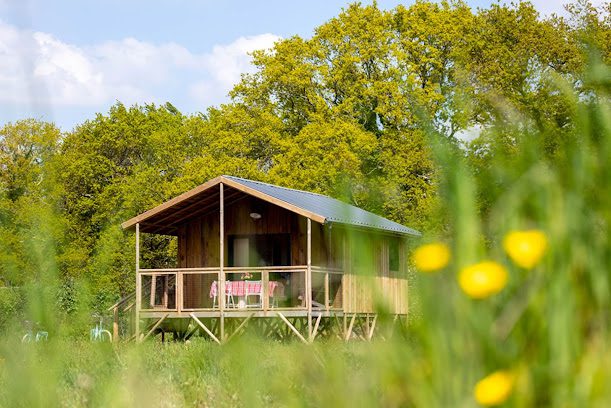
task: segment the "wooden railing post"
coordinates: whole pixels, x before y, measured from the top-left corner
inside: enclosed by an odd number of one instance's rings
[[[113,342],[117,343],[119,339],[119,313],[118,306],[113,307]]]
[[[155,305],[155,300],[157,281],[157,275],[152,274],[154,275],[151,275],[151,279],[150,298],[150,307],[154,307]]]
[[[220,310],[220,341],[224,342],[225,338],[224,321],[225,297],[226,297],[225,288],[224,258],[224,184],[220,182],[219,187],[220,191],[219,198],[219,266],[220,264],[219,273],[218,295]]]
[[[181,313],[183,306],[183,280],[184,276],[182,272],[181,273],[180,271],[176,273],[176,293],[175,291],[176,308],[178,313]]]
[[[141,280],[139,259],[140,257],[140,247],[139,243],[140,239],[140,228],[139,223],[136,223],[136,244],[135,242],[136,250],[136,299],[135,322],[135,334],[136,342],[139,342],[140,338],[140,320],[141,300],[142,284]]]
[[[307,313],[308,339],[312,334],[312,275],[311,252],[311,246],[312,248],[311,238],[312,234],[311,229],[311,219],[307,217],[307,260],[306,283],[306,304],[308,312]]]
[[[330,305],[329,304],[330,299],[329,292],[329,272],[327,271],[326,270],[324,282],[325,300],[325,307],[327,312],[329,312]]]
[[[262,290],[263,294],[262,305],[264,311],[267,311],[269,307],[269,271],[267,270],[263,270],[262,273]]]

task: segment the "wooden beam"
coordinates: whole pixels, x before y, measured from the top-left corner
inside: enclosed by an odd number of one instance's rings
[[[221,341],[225,341],[224,312],[226,295],[225,290],[224,256],[224,185],[221,181],[219,184],[219,280],[219,295],[218,293],[220,312],[220,333]]]
[[[308,344],[308,342],[294,326],[282,313],[278,312],[276,312],[276,313],[293,332],[303,343]]]
[[[169,315],[169,313],[167,313],[155,323],[155,324],[143,338],[142,341],[143,341],[150,336]]]
[[[176,228],[175,225],[180,223],[185,220],[196,217],[204,213],[212,210],[216,208],[217,204],[216,194],[208,204],[208,200],[201,202],[196,202],[181,210],[175,214],[171,215],[176,217],[169,220],[167,225]],[[204,206],[193,212],[185,211],[187,210],[191,210],[192,208],[196,208],[199,206]]]
[[[376,325],[378,315],[376,314],[373,319],[369,332],[367,336],[367,340],[370,342],[373,336]]]
[[[156,223],[152,223],[146,222],[148,223],[141,223],[142,232],[145,232],[155,234],[160,233],[158,232],[163,231],[162,235],[174,235],[171,233],[175,233],[177,232],[177,228],[166,225],[160,225]]]
[[[167,214],[155,220],[156,224],[160,225],[164,225],[163,223],[173,218],[179,218],[183,213],[187,213],[198,206],[212,204],[216,207],[216,194],[213,195],[202,198],[204,199],[199,199],[179,209],[175,209]],[[169,225],[176,223],[172,220],[170,220]]]
[[[113,342],[118,342],[119,338],[119,315],[118,306],[113,307]]]
[[[221,177],[219,176],[178,196],[147,211],[121,224],[123,229],[127,229],[132,227],[138,223],[142,222],[151,217],[189,198],[201,193],[210,188],[220,183]]]
[[[183,221],[189,218],[204,217],[209,215],[215,211],[216,205],[216,204],[207,207],[204,209],[200,209],[193,213],[183,217],[177,220],[172,221],[170,225],[174,225]],[[231,201],[227,199],[230,197],[226,195],[224,200],[225,204],[224,207],[228,207],[242,200],[249,196],[239,192],[230,196],[232,197],[240,195],[237,199]],[[171,228],[177,228],[176,226]]]
[[[307,319],[308,331],[308,337],[311,338],[312,332],[312,267],[311,269],[312,257],[312,242],[311,219],[307,217],[307,261],[306,284],[306,305],[308,309]]]
[[[269,308],[269,271],[265,270],[261,272],[262,282],[262,287],[263,297],[261,300],[261,304],[262,308],[265,313]]]
[[[347,330],[345,334],[345,339],[343,340],[348,341],[350,338],[352,333],[353,327],[355,321],[356,315],[356,313],[354,313],[351,318],[350,323]]]
[[[153,275],[151,276],[150,299],[150,304],[151,308],[154,308],[155,306],[156,283],[156,281],[157,275]]]
[[[136,227],[135,257],[136,267],[135,265],[136,273],[136,295],[135,326],[135,337],[138,342],[140,338],[140,313],[142,306],[141,304],[142,300],[141,298],[142,294],[142,286],[139,261],[140,255],[139,251],[140,251],[139,245],[140,237],[140,224],[137,222]]]
[[[324,225],[326,219],[325,217],[284,201],[249,187],[243,185],[238,182],[232,180],[221,176],[221,180],[224,184],[270,203],[281,207],[315,221]]]
[[[310,337],[310,342],[311,344],[314,340],[318,332],[319,324],[321,320],[322,316],[322,314],[319,314],[316,320],[313,331]]]
[[[189,332],[188,331],[184,338],[185,341],[189,339],[199,328],[200,327],[196,324]],[[190,324],[190,321],[189,323],[187,326],[187,329]],[[191,321],[192,319],[189,320]]]
[[[329,272],[325,273],[324,282],[324,289],[325,301],[324,299],[325,304],[325,308],[328,313],[330,308],[329,279]]]
[[[175,296],[176,308],[179,313],[181,312],[184,306],[184,280],[183,278],[184,276],[182,272],[177,272],[176,275],[176,279],[175,288],[176,286]]]
[[[169,283],[170,275],[166,275],[164,278],[163,283],[163,295],[162,306],[166,309],[168,308],[169,292]]]
[[[211,330],[210,330],[196,317],[194,313],[190,313],[190,317],[210,336],[213,340],[219,344],[221,344],[221,341],[213,334]]]
[[[175,230],[179,229],[175,225],[180,223],[188,219],[206,215],[211,213],[216,208],[218,199],[216,193],[214,195],[204,200],[194,202],[180,209],[173,213],[171,213],[156,221],[157,224],[165,221],[169,222],[165,225],[157,225],[158,228],[151,232],[155,233],[166,228]],[[238,191],[229,194],[225,196],[225,201],[228,201],[227,206],[231,205],[248,196]],[[236,196],[237,200],[231,200]],[[197,207],[202,206],[201,209]],[[194,211],[190,210],[197,209]]]
[[[241,323],[235,330],[227,339],[226,342],[228,342],[243,328],[246,324],[255,314],[256,313],[252,313],[244,320]]]

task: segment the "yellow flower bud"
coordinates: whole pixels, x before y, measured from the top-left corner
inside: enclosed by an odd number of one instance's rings
[[[459,278],[459,284],[463,291],[472,298],[481,299],[488,297],[497,293],[503,289],[507,285],[508,275],[506,269],[501,265],[492,261],[485,261],[464,268],[460,271]]]
[[[413,252],[412,259],[417,269],[422,272],[432,272],[440,270],[448,265],[451,255],[450,250],[446,244],[440,243],[431,243],[419,247]]]
[[[506,235],[503,244],[505,250],[514,263],[523,268],[530,269],[534,267],[541,259],[544,254],[547,247],[547,238],[544,232],[537,230],[529,230],[527,231],[512,231]]]
[[[515,378],[513,374],[507,371],[497,371],[482,379],[477,383],[474,389],[474,395],[477,402],[482,405],[487,406],[499,405],[506,401],[510,395],[513,389]]]

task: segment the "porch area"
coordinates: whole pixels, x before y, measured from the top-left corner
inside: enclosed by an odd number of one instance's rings
[[[342,269],[315,266],[299,265],[298,266],[234,267],[208,268],[141,269],[138,274],[136,286],[140,288],[139,309],[141,317],[157,317],[161,316],[176,317],[188,316],[192,313],[202,317],[214,317],[222,314],[235,316],[246,315],[267,316],[272,312],[284,312],[290,315],[305,315],[310,310],[318,312],[333,312],[342,311],[342,283],[344,276]]]

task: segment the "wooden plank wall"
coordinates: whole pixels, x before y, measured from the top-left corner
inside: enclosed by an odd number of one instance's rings
[[[291,233],[292,265],[302,265],[306,263],[305,245],[306,241],[305,230],[305,219],[291,212],[264,202],[255,198],[245,196],[245,198],[225,208],[225,235],[246,235]],[[179,259],[179,267],[219,267],[219,216],[217,211],[189,220],[179,227],[178,249]],[[253,220],[250,216],[250,212],[256,212],[262,215],[261,219]],[[225,265],[228,257],[228,244],[225,249]]]
[[[305,218],[282,208],[245,194],[237,201],[225,204],[225,237],[232,235],[278,234],[287,233],[291,234],[291,265],[306,265],[306,222]],[[218,208],[209,214],[189,219],[179,227],[178,238],[178,266],[182,268],[199,267],[216,267],[220,266],[219,257],[219,217]],[[193,275],[184,280],[185,303],[190,302],[196,307],[212,307],[207,291],[216,277],[212,275],[207,276]],[[323,225],[313,222],[313,245],[312,250],[313,258],[319,263],[323,258],[326,262],[326,251],[321,247]],[[250,217],[251,212],[261,213],[261,219],[255,220]],[[225,245],[224,261],[227,266],[229,244]],[[293,280],[296,285],[300,284],[299,280]],[[292,288],[297,291],[302,288]]]
[[[371,313],[376,311],[376,302],[383,302],[388,311],[397,314],[408,314],[408,282],[406,278],[406,270],[404,250],[405,246],[400,243],[400,263],[401,269],[397,276],[391,276],[389,269],[388,254],[387,246],[392,237],[350,231],[346,233],[346,242],[344,252],[345,271],[343,285],[343,305],[345,313]]]

